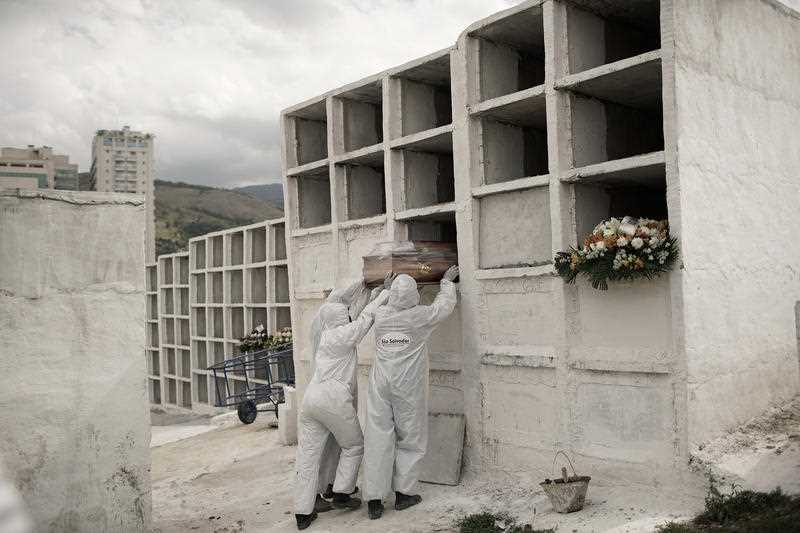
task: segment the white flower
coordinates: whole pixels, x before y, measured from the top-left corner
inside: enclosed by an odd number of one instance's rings
[[[644,241],[640,237],[636,237],[631,240],[631,246],[635,249],[640,249],[644,245]]]
[[[620,247],[624,247],[628,244],[628,240],[624,237],[619,237],[616,242],[617,246]]]
[[[632,236],[635,235],[636,231],[636,227],[634,224],[626,223],[622,223],[620,226],[620,232],[628,236]]]
[[[615,232],[611,229],[604,229],[602,235],[605,237],[609,237],[613,236]]]

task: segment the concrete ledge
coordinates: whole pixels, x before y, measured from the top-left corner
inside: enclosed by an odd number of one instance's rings
[[[485,353],[481,358],[481,364],[491,366],[512,366],[534,368],[550,368],[554,369],[556,365],[556,357],[543,355],[515,355],[491,353]]]
[[[401,137],[390,142],[390,148],[395,149],[408,148],[426,152],[441,153],[452,153],[452,135],[453,127],[451,123],[446,125]]]
[[[473,197],[478,198],[494,194],[528,189],[538,187],[548,186],[550,182],[550,175],[544,175],[542,176],[537,176],[521,178],[493,184],[476,187],[473,188],[471,193]]]
[[[395,219],[400,220],[419,219],[431,217],[435,217],[437,215],[455,212],[455,201],[446,203],[423,207],[404,210],[395,212]]]
[[[365,218],[351,220],[340,222],[337,226],[338,229],[346,229],[370,226],[382,224],[386,222],[386,214],[382,214],[376,216]]]
[[[145,205],[144,195],[128,193],[111,193],[91,191],[70,191],[43,189],[2,189],[0,192],[0,197],[6,197],[30,199],[42,199],[58,201],[79,205],[95,205],[112,204]]]
[[[333,229],[333,224],[326,224],[326,225],[307,228],[296,229],[292,230],[291,235],[293,237],[299,237],[311,235],[331,232]]]
[[[287,176],[294,177],[300,177],[304,175],[313,175],[318,174],[320,170],[328,168],[328,159],[325,158],[320,160],[315,161],[302,165],[287,170]]]
[[[475,270],[475,279],[480,280],[488,280],[525,277],[552,276],[556,274],[552,263],[548,263],[540,266],[513,268],[483,269]]]
[[[622,183],[642,185],[659,185],[665,183],[665,158],[663,150],[626,158],[614,160],[586,166],[571,170],[561,176],[560,181],[570,183]]]
[[[333,157],[334,164],[370,164],[383,165],[384,161],[383,151],[384,147],[384,143],[379,143],[368,146]]]
[[[668,374],[672,373],[671,365],[665,363],[641,361],[620,361],[598,360],[590,360],[571,361],[569,364],[570,369],[581,370],[597,372],[632,373],[655,374]]]

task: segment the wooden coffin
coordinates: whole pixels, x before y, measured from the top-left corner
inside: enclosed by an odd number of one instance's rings
[[[382,243],[368,255],[363,258],[363,277],[367,286],[371,288],[381,285],[388,271],[397,274],[406,274],[414,278],[418,284],[425,284],[438,283],[442,278],[445,271],[451,266],[457,264],[457,250],[456,243],[450,243],[434,241],[407,241],[394,243]]]

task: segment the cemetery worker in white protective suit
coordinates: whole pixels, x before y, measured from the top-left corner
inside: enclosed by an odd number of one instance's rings
[[[327,439],[323,450],[320,468],[319,481],[314,510],[318,513],[330,511],[334,508],[325,498],[329,499],[333,498],[333,484],[341,450],[332,434]],[[380,288],[375,289],[371,295],[366,289],[362,279],[346,287],[333,290],[326,299],[326,303],[335,303],[344,304],[348,309],[350,320],[357,318],[364,306],[377,295]],[[320,341],[322,329],[320,312],[317,313],[313,320],[311,328],[311,345],[310,376],[314,375],[316,354]],[[351,380],[355,389],[356,379],[355,366]],[[354,396],[353,404],[357,406],[357,398]]]
[[[458,275],[458,266],[453,266],[444,273],[439,293],[430,306],[420,305],[416,281],[408,275],[399,275],[392,283],[387,304],[378,309],[375,318],[376,355],[369,377],[365,439],[364,494],[367,500],[370,519],[380,518],[383,512],[382,499],[393,489],[395,493],[395,510],[402,510],[421,502],[421,496],[413,493],[419,474],[419,465],[426,452],[428,431],[428,369],[427,342],[434,329],[453,312],[457,299],[456,287],[453,281]]]
[[[298,422],[299,439],[296,462],[295,499],[295,513],[298,530],[306,529],[317,516],[314,507],[319,487],[320,464],[328,436],[332,434],[341,449],[333,487],[333,508],[354,509],[360,507],[361,501],[350,496],[354,489],[363,453],[363,438],[353,401],[355,393],[354,377],[357,363],[356,346],[372,326],[376,309],[388,300],[388,291],[382,291],[371,303],[366,306],[355,321],[350,322],[348,307],[340,303],[325,303],[319,311],[319,323],[321,331],[318,346],[315,352],[314,372],[305,392]]]

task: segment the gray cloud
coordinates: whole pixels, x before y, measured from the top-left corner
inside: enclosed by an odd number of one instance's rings
[[[19,1],[0,0],[0,43],[6,76],[0,77],[0,145],[48,144],[71,156],[84,171],[89,166],[91,136],[96,129],[129,126],[156,134],[157,177],[213,185],[227,186],[278,181],[280,163],[278,114],[282,108],[349,82],[451,45],[470,22],[513,4],[515,0],[230,0],[149,0],[133,1],[83,0],[79,2],[31,0]]]

